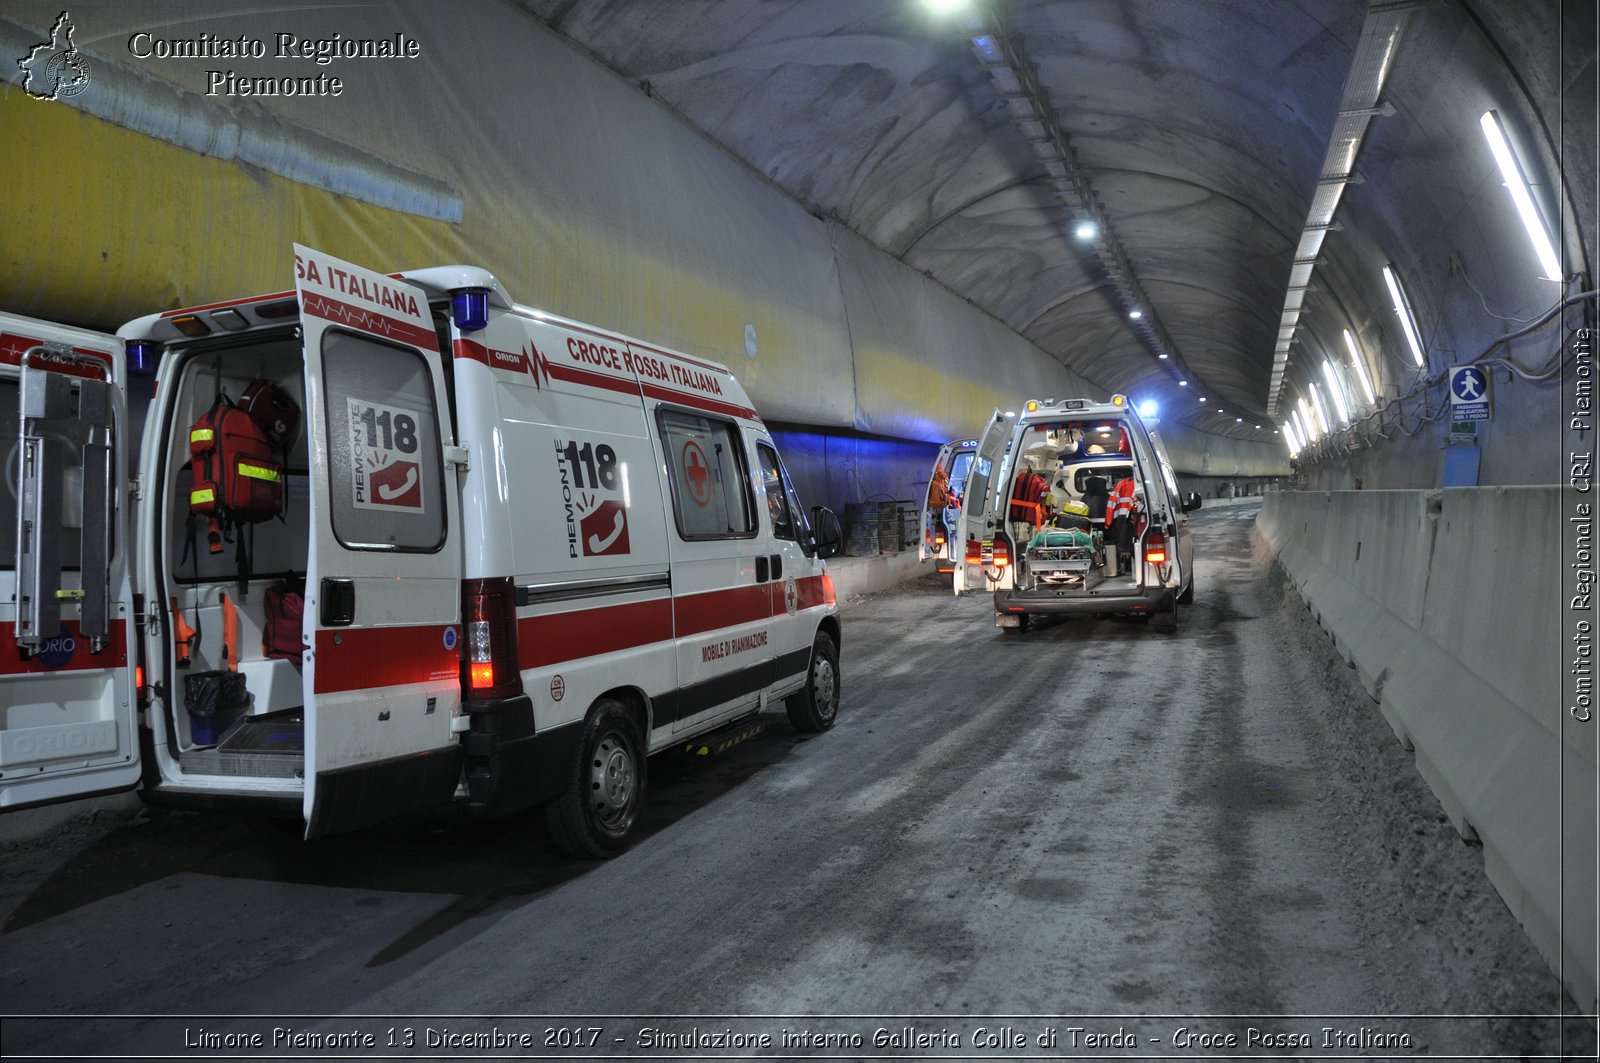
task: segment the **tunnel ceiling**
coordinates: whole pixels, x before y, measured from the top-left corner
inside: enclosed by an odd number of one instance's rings
[[[1295,248],[1317,181],[1367,7],[1356,0],[1239,0],[1196,4],[1159,0],[1013,1],[1005,15],[1127,259],[1180,361],[1159,362],[1149,339],[1131,324],[1100,259],[1072,235],[1078,211],[1064,202],[957,18],[932,15],[921,0],[743,0],[523,0],[528,12],[657,98],[820,216],[834,219],[992,315],[1098,386],[1160,401],[1166,413],[1210,430],[1270,440],[1267,410],[1274,344]],[[1179,364],[1187,364],[1190,387],[1178,390]]]

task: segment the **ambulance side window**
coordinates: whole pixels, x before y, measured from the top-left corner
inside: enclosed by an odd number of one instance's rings
[[[325,383],[329,489],[332,529],[342,545],[350,549],[434,552],[443,545],[446,531],[442,463],[436,405],[428,366],[415,352],[344,331],[331,330],[324,334],[322,355]]]
[[[776,452],[765,444],[758,444],[757,448],[763,485],[764,499],[771,519],[774,538],[793,541],[797,540],[794,521],[789,504]]]
[[[679,535],[686,540],[754,537],[756,526],[744,456],[737,428],[733,423],[680,410],[662,408],[657,415],[668,468],[674,514]]]

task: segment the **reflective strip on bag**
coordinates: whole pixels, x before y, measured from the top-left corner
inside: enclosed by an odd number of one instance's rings
[[[190,497],[190,507],[213,504],[215,501],[215,493],[213,488],[208,487],[192,491]]]
[[[236,466],[238,474],[245,477],[277,483],[281,480],[281,474],[278,470],[251,464],[241,461]]]
[[[190,434],[190,442],[191,446],[198,443],[208,443],[213,441],[214,437],[214,432],[212,428],[194,428]]]

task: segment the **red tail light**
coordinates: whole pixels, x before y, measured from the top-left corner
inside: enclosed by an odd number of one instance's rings
[[[1011,558],[1011,543],[1006,536],[997,534],[993,542],[993,548],[992,552],[993,564],[996,568],[1003,568],[1010,564]]]
[[[982,550],[981,545],[977,540],[969,539],[966,544],[965,557],[966,564],[981,564],[982,560]]]
[[[464,586],[463,614],[465,621],[463,684],[465,696],[481,699],[510,697],[522,693],[516,620],[515,586],[509,577],[492,579],[468,580]]]
[[[1145,562],[1153,564],[1163,564],[1167,562],[1166,542],[1164,534],[1153,532],[1147,536],[1145,543]]]
[[[146,624],[144,610],[144,596],[136,593],[133,599],[133,608],[135,620],[134,667],[135,704],[141,709],[149,704],[149,693],[146,682],[145,649]]]
[[[943,546],[946,542],[946,536],[942,533],[936,533],[934,537],[934,544],[937,546]]]

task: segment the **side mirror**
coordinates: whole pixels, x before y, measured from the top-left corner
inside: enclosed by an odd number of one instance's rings
[[[1202,498],[1197,492],[1190,492],[1184,496],[1182,508],[1185,513],[1201,508],[1202,504]]]
[[[839,551],[843,541],[841,525],[836,515],[828,507],[816,506],[812,508],[811,518],[817,556],[824,559],[835,556]]]

